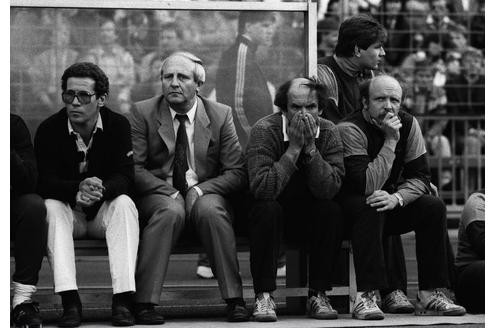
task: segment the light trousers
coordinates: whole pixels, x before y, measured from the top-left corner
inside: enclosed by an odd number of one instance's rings
[[[44,200],[47,210],[48,236],[47,249],[49,262],[53,271],[55,289],[55,293],[71,290],[77,290],[74,245],[73,240],[86,238],[99,239],[106,239],[113,290],[114,294],[131,291],[135,291],[135,279],[134,279],[139,238],[138,212],[132,200],[126,195],[121,195],[110,201],[104,201],[93,221],[87,221],[85,213],[72,207],[67,203],[52,199]]]

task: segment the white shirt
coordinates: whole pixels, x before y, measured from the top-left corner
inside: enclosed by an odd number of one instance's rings
[[[188,140],[188,154],[187,152],[188,169],[186,172],[186,180],[189,188],[194,187],[200,196],[204,195],[200,188],[196,186],[198,183],[198,177],[195,171],[194,142],[194,125],[195,117],[197,109],[197,97],[191,109],[185,114],[187,117],[185,124],[186,132]],[[175,119],[176,115],[181,115],[174,110],[169,106],[170,113],[172,118],[175,137],[177,134],[180,123],[178,119]],[[167,178],[167,182],[173,185],[173,167]],[[175,144],[173,149],[170,150],[170,153],[175,155]],[[170,196],[175,199],[179,192],[177,192]]]
[[[282,130],[284,141],[285,142],[289,141],[289,137],[287,131],[288,124],[289,122],[285,115],[285,113],[283,113],[282,116]],[[319,138],[320,131],[320,127],[318,125],[316,134],[315,139]]]
[[[79,173],[83,173],[87,172],[88,166],[87,157],[87,153],[91,147],[93,142],[93,137],[98,128],[103,131],[103,126],[101,116],[99,112],[97,120],[94,130],[92,132],[90,140],[87,146],[79,133],[75,131],[72,126],[69,118],[67,119],[68,131],[70,135],[76,135],[76,145],[79,152],[83,152],[84,156],[83,161],[79,163]]]

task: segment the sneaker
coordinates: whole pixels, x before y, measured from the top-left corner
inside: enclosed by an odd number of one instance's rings
[[[337,319],[337,315],[338,315],[337,311],[332,308],[329,298],[323,292],[319,292],[317,296],[311,296],[307,301],[306,308],[307,312],[307,316],[312,318],[319,319]]]
[[[276,277],[278,278],[282,278],[286,277],[286,265],[284,265],[282,266],[277,268]]]
[[[357,298],[353,308],[352,317],[356,319],[365,320],[380,320],[384,319],[384,315],[378,306],[376,302],[376,297],[374,291],[367,291],[362,294],[360,298]]]
[[[402,290],[394,290],[388,294],[382,299],[382,303],[381,308],[383,312],[388,313],[410,313],[414,312],[415,308],[414,307]]]
[[[445,295],[441,290],[435,289],[432,294],[424,304],[420,299],[418,294],[418,300],[415,315],[424,315],[447,316],[463,316],[466,312],[465,308],[459,305],[454,304],[454,302]]]
[[[202,265],[198,265],[197,268],[196,274],[199,278],[206,279],[213,279],[214,277],[211,267],[204,266]]]
[[[277,321],[277,316],[275,310],[276,310],[276,306],[272,296],[268,293],[259,293],[256,298],[253,311],[253,316],[255,321],[262,322],[272,322]]]
[[[38,307],[38,303],[34,302],[25,302],[17,305],[12,311],[12,320],[14,324],[14,327],[25,328],[35,328],[42,327],[42,320],[39,311]]]

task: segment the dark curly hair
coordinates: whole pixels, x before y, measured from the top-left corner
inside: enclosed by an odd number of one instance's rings
[[[335,54],[340,57],[353,57],[355,46],[359,47],[361,49],[367,49],[372,44],[376,42],[384,43],[386,41],[387,35],[386,29],[375,19],[365,14],[358,14],[343,21],[339,29],[338,41],[335,50]]]
[[[318,82],[315,78],[311,77],[303,77],[308,80],[307,83],[301,84],[307,87],[312,91],[316,91],[317,95],[318,107],[319,110],[322,110],[325,103],[325,101],[328,97],[328,90],[325,85]],[[295,79],[291,79],[280,86],[277,91],[275,97],[274,104],[280,108],[283,112],[287,112],[288,100],[288,92],[294,80]]]
[[[92,78],[95,82],[95,87],[94,85],[95,93],[97,98],[103,95],[108,95],[109,91],[109,82],[108,78],[101,68],[95,64],[88,62],[80,62],[72,65],[67,68],[64,72],[61,79],[62,83],[62,90],[66,92],[67,86],[67,80],[72,77],[83,78]]]

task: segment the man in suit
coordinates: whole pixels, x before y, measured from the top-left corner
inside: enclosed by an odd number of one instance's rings
[[[54,275],[55,292],[61,295],[64,312],[59,322],[59,327],[76,327],[80,325],[82,308],[77,289],[73,238],[89,238],[105,239],[108,247],[109,260],[113,291],[112,308],[112,324],[120,326],[134,325],[134,319],[130,310],[135,284],[134,278],[139,237],[138,212],[129,195],[134,176],[130,125],[126,118],[110,110],[104,105],[109,91],[109,82],[107,76],[97,65],[86,62],[70,65],[62,75],[62,97],[65,107],[41,123],[35,136],[35,149],[39,172],[39,191],[45,202],[47,210],[48,232],[47,253]]]
[[[230,107],[207,100],[198,95],[199,88],[205,81],[205,70],[201,60],[193,54],[177,51],[165,59],[161,68],[162,94],[135,104],[131,112],[132,135],[135,158],[137,204],[141,222],[141,238],[136,275],[137,288],[135,309],[136,321],[142,324],[163,324],[164,318],[153,309],[159,301],[171,251],[180,235],[187,227],[195,231],[213,264],[213,270],[218,280],[221,293],[227,304],[227,317],[229,321],[245,321],[249,319],[242,294],[242,286],[236,254],[235,239],[232,223],[233,218],[231,208],[226,198],[231,193],[244,189],[247,181],[241,147],[236,134]]]

